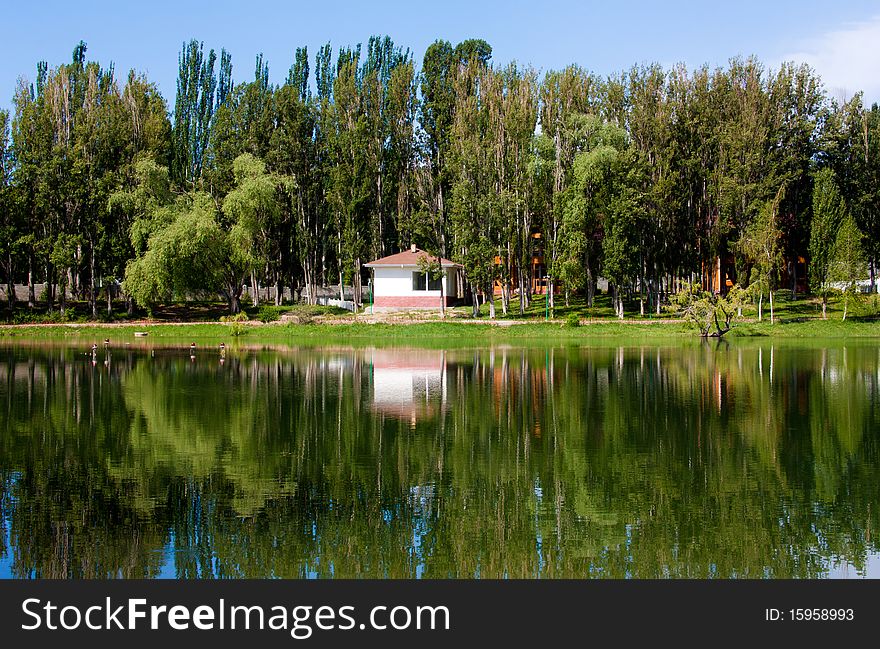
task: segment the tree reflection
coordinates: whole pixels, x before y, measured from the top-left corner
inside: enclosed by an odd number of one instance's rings
[[[0,551],[11,555],[12,577],[153,577],[170,568],[177,577],[792,577],[822,576],[836,559],[862,569],[869,553],[877,553],[878,451],[878,353],[871,347],[796,347],[694,344],[677,346],[463,350],[348,350],[228,351],[223,365],[205,357],[191,363],[185,350],[114,350],[112,364],[97,363],[72,348],[0,348]]]

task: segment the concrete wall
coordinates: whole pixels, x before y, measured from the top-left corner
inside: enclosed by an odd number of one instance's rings
[[[426,296],[408,295],[410,296],[376,296],[373,305],[374,312],[377,312],[410,309],[431,309],[436,310],[440,308],[440,295]],[[453,298],[445,297],[445,306],[449,307],[454,306],[457,302],[457,298]]]

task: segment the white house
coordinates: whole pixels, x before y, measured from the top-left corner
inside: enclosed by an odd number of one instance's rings
[[[438,258],[413,246],[410,250],[385,257],[364,265],[374,272],[373,291],[373,310],[384,311],[422,309],[440,309],[441,295],[447,307],[455,304],[458,299],[458,274],[463,267],[447,259],[441,258],[440,263],[445,276],[436,280],[431,278],[420,270],[420,259],[434,261]]]

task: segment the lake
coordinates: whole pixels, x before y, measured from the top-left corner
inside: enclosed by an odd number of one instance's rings
[[[90,354],[91,340],[77,344],[23,343],[0,345],[0,577],[29,578],[340,578],[361,577],[398,578],[747,578],[880,577],[880,351],[876,343],[736,341],[633,346],[609,344],[438,350],[391,347],[265,348],[239,343],[226,349],[114,344]]]

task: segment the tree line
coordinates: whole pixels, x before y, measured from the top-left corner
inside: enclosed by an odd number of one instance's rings
[[[231,56],[194,40],[182,45],[173,111],[152,81],[132,70],[122,82],[111,65],[86,60],[86,43],[77,44],[70,62],[52,68],[38,62],[35,81],[19,80],[12,115],[0,111],[0,260],[10,309],[15,308],[14,284],[28,284],[28,305],[65,309],[68,295],[87,301],[96,316],[102,296],[109,312],[118,285],[130,309],[195,296],[224,296],[232,313],[240,310],[244,287],[274,286],[279,303],[285,290],[314,303],[319,286],[353,286],[355,302],[362,302],[367,261],[415,245],[464,265],[464,291],[487,301],[495,314],[494,287],[500,285],[500,308],[525,310],[532,296],[534,256],[541,255],[551,302],[578,292],[592,304],[599,275],[608,280],[616,312],[622,316],[626,298],[656,311],[684,281],[697,281],[717,292],[711,271],[718,257],[732,260],[737,283],[770,294],[784,279],[797,289],[798,256],[808,257],[812,290],[825,297],[831,284],[874,271],[880,244],[880,110],[857,94],[845,101],[829,97],[813,69],[787,62],[772,71],[755,58],[731,60],[725,68],[643,65],[603,77],[575,65],[540,76],[532,67],[493,64],[491,45],[480,39],[432,43],[418,68],[412,53],[385,37],[371,37],[365,47],[320,47],[313,59],[299,47],[284,84],[270,84],[268,62],[258,55],[251,80],[235,81]],[[48,283],[43,296],[34,294],[39,282]]]

